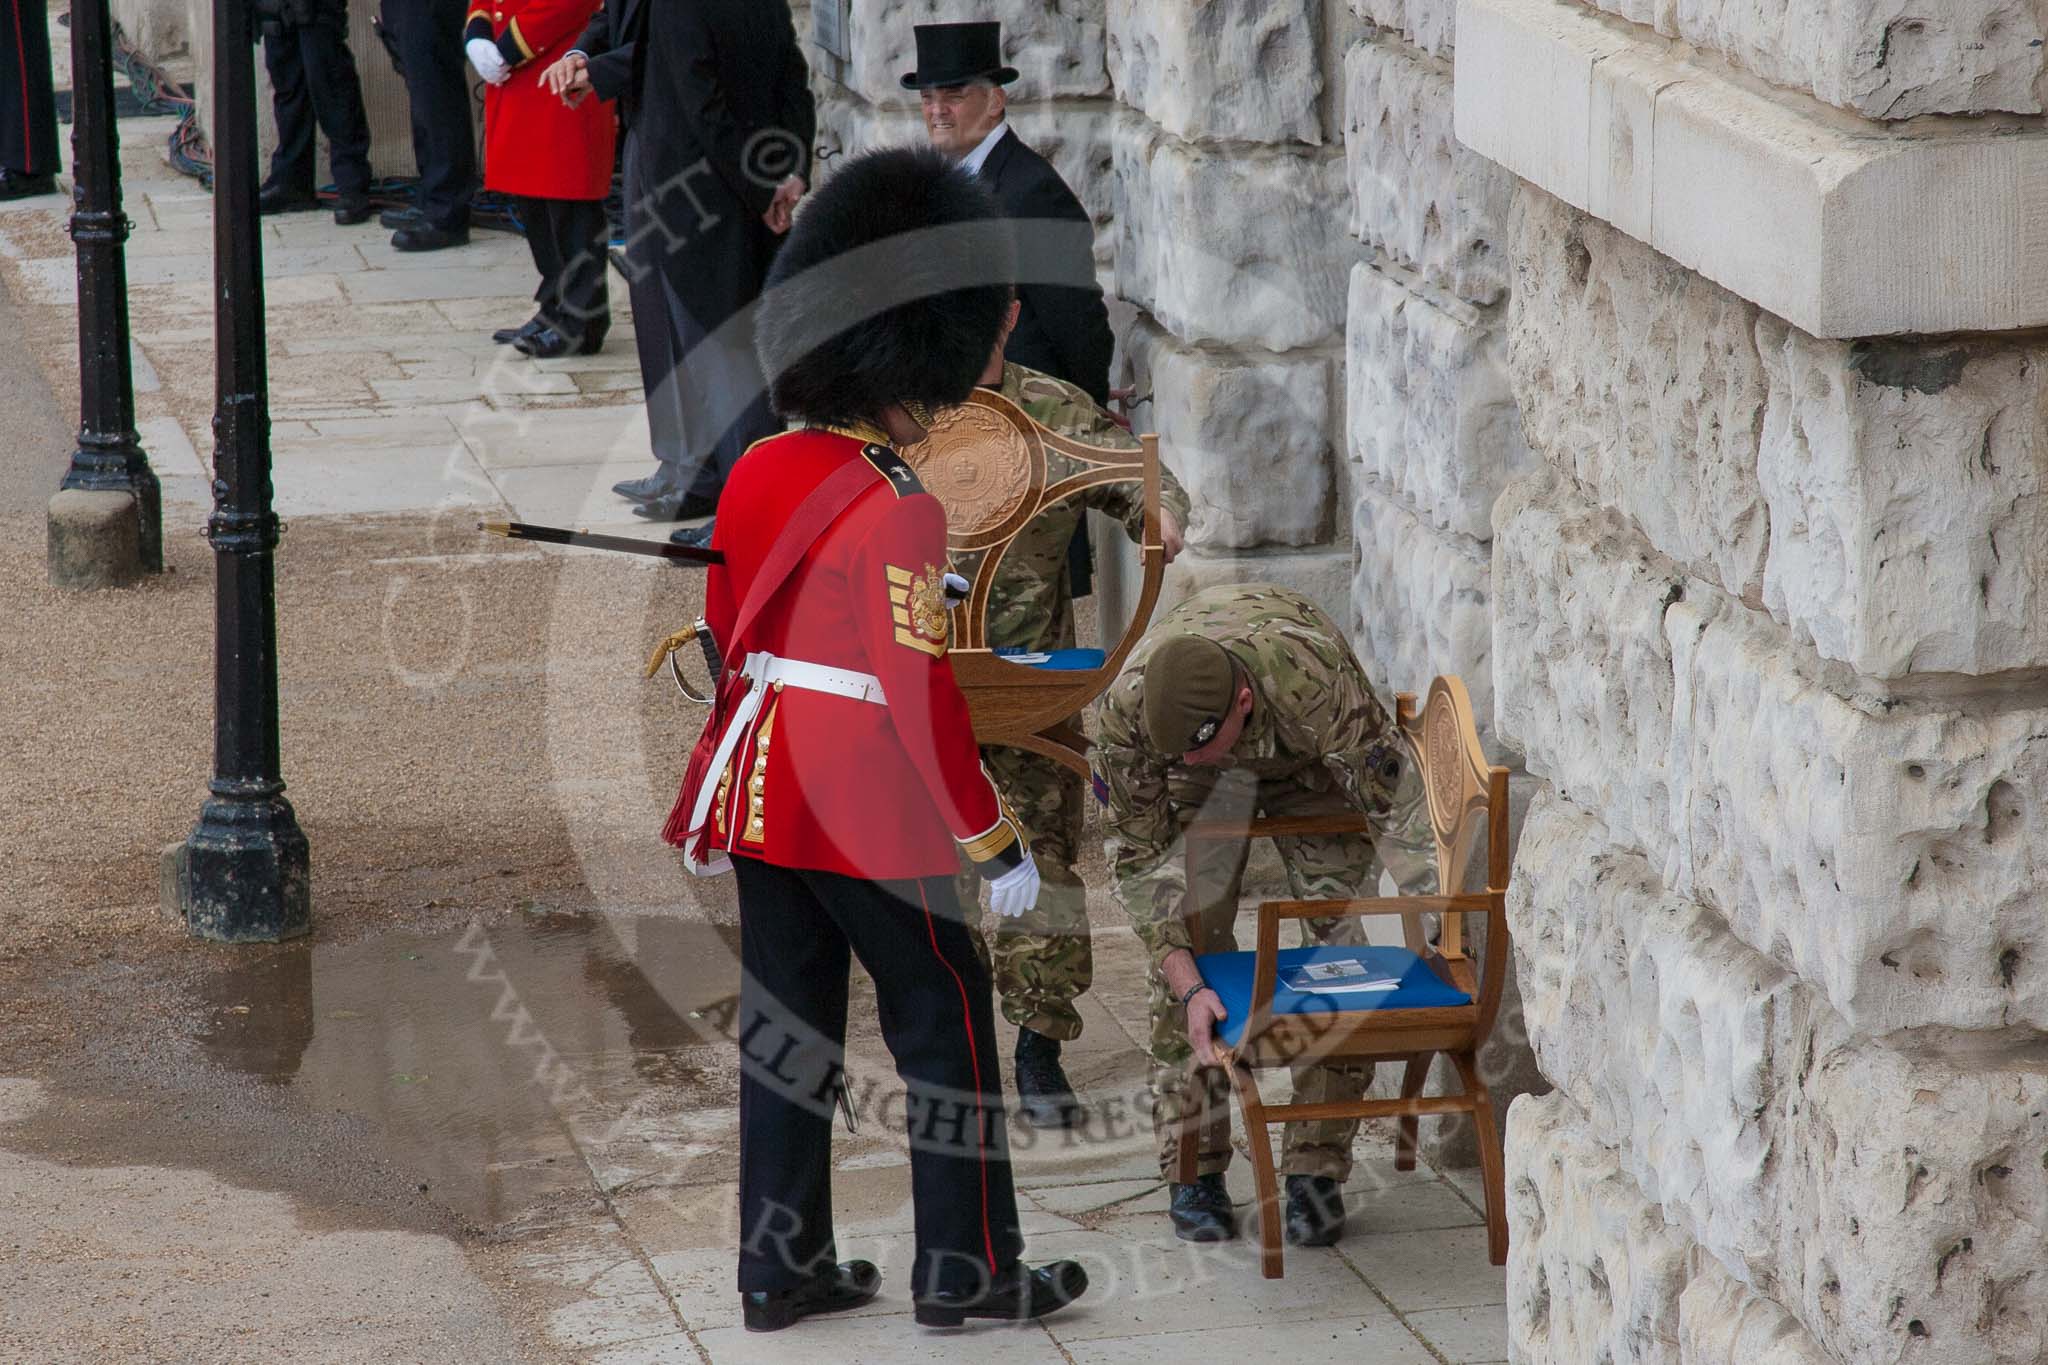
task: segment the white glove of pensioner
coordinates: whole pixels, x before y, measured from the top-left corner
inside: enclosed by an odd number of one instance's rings
[[[472,66],[485,81],[493,85],[503,84],[510,76],[511,70],[496,44],[486,38],[469,39],[465,46],[465,51]]]

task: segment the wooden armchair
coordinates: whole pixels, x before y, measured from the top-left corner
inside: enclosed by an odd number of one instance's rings
[[[1220,1043],[1244,1120],[1259,1201],[1263,1275],[1275,1279],[1283,1273],[1279,1185],[1268,1126],[1295,1120],[1397,1118],[1396,1167],[1414,1168],[1419,1115],[1472,1114],[1481,1156],[1491,1261],[1505,1264],[1507,1245],[1501,1142],[1476,1056],[1493,1027],[1511,954],[1503,900],[1509,875],[1507,770],[1487,763],[1478,742],[1467,691],[1459,678],[1437,677],[1419,714],[1413,693],[1397,697],[1396,719],[1405,745],[1420,769],[1435,845],[1440,888],[1463,888],[1481,816],[1487,820],[1487,889],[1482,893],[1318,901],[1270,901],[1259,905],[1255,951],[1197,955],[1197,963],[1230,1012]],[[1400,1099],[1270,1106],[1261,1100],[1255,1072],[1303,1060],[1404,1062]],[[1279,948],[1281,921],[1354,915],[1400,917],[1406,948]],[[1361,816],[1334,816],[1192,824],[1184,834],[1192,892],[1199,842],[1294,834],[1351,833],[1369,828]],[[1362,956],[1368,971],[1400,976],[1400,988],[1389,993],[1321,996],[1280,988],[1280,973],[1313,962]],[[1192,1069],[1181,1112],[1177,1181],[1196,1180],[1199,1136],[1211,1088]],[[1463,1094],[1423,1097],[1421,1089],[1436,1052],[1446,1053],[1460,1076]],[[1484,961],[1477,969],[1465,950],[1463,916],[1487,915]],[[1437,944],[1426,942],[1423,919],[1433,912],[1441,917]]]
[[[1047,755],[1088,776],[1087,741],[1076,723],[1083,710],[1109,687],[1150,622],[1165,568],[1159,528],[1159,462],[1156,436],[1142,435],[1139,451],[1090,446],[1051,432],[997,392],[980,388],[960,407],[943,413],[925,441],[904,450],[904,457],[946,509],[953,566],[970,581],[969,597],[955,614],[952,662],[981,744],[1015,746]],[[989,648],[986,631],[990,598],[1003,559],[1015,540],[1041,513],[1092,488],[1111,483],[1141,483],[1144,498],[1143,579],[1137,609],[1114,649],[1060,662],[1067,667],[1033,667],[1007,661]]]

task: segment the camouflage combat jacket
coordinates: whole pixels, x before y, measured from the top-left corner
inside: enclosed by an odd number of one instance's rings
[[[986,633],[991,646],[1038,650],[1073,647],[1075,634],[1067,563],[1068,549],[1085,508],[1095,508],[1120,521],[1133,542],[1141,541],[1143,530],[1142,485],[1126,483],[1099,486],[1056,505],[1035,518],[1012,543],[991,591]],[[1078,387],[1023,366],[1006,364],[999,392],[1048,429],[1083,443],[1125,450],[1137,448],[1138,442]],[[1173,476],[1162,467],[1160,506],[1185,528],[1189,509],[1188,497]]]
[[[1401,754],[1393,723],[1343,635],[1324,613],[1300,595],[1271,584],[1230,584],[1199,591],[1156,621],[1102,701],[1095,773],[1116,847],[1113,869],[1117,892],[1155,966],[1175,948],[1191,947],[1182,917],[1186,886],[1180,847],[1180,815],[1169,795],[1169,784],[1182,788],[1214,773],[1153,749],[1144,721],[1144,676],[1147,660],[1161,642],[1178,634],[1195,634],[1220,643],[1250,676],[1255,706],[1230,756],[1231,766],[1249,771],[1262,785],[1281,784],[1312,792],[1338,792],[1367,816],[1384,817],[1392,807]]]

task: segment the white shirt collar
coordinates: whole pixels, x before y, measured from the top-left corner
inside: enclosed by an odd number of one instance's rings
[[[962,166],[977,177],[981,174],[984,164],[996,145],[1010,129],[1005,118],[996,125],[975,149],[962,159]]]

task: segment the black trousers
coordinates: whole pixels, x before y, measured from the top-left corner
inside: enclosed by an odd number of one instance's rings
[[[26,175],[55,174],[59,168],[59,146],[46,6],[39,0],[0,0],[0,167]]]
[[[347,41],[347,10],[345,0],[316,0],[311,24],[266,29],[263,36],[265,62],[273,90],[279,140],[271,162],[269,181],[289,189],[313,191],[316,172],[315,125],[328,139],[337,194],[348,199],[366,194],[371,181],[369,154],[371,139],[356,66]]]
[[[415,203],[428,225],[449,230],[466,228],[478,179],[471,96],[462,37],[465,11],[463,0],[382,0],[382,22],[394,36],[407,89],[412,135],[419,177]]]
[[[1017,1259],[1022,1249],[1007,1144],[989,981],[948,878],[880,884],[831,873],[787,869],[734,857],[739,882],[743,979],[740,1000],[741,1247],[737,1282],[742,1292],[785,1289],[836,1260],[830,1197],[830,1136],[843,1063],[850,955],[857,955],[876,983],[879,1023],[904,1089],[896,1096],[859,1091],[866,1122],[902,1111],[910,1143],[917,1251],[911,1291],[972,1289]]]
[[[580,337],[592,329],[608,329],[610,320],[606,275],[609,228],[603,201],[521,197],[518,208],[529,248],[541,279],[535,294],[538,314],[569,337]]]

